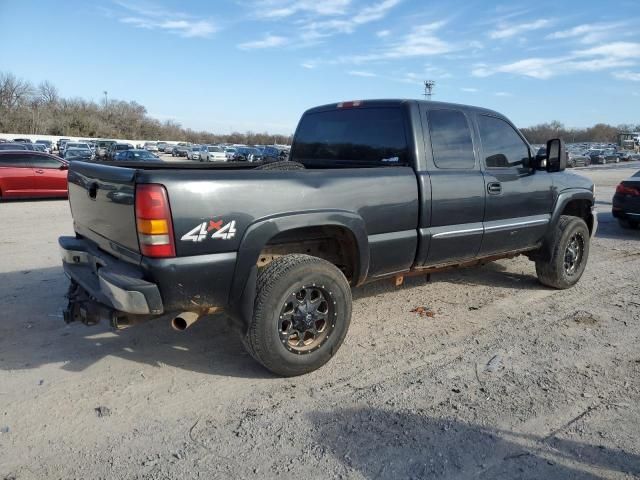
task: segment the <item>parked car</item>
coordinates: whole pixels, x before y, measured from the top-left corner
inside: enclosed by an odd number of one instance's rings
[[[237,147],[232,159],[234,161],[258,162],[262,160],[262,155],[260,151],[256,148],[248,147]]]
[[[160,141],[161,142],[157,142],[156,146],[157,146],[159,152],[163,152],[164,153],[167,148],[171,146],[166,142]],[[167,152],[167,153],[170,152],[170,148]]]
[[[116,161],[137,162],[137,161],[144,162],[162,162],[162,160],[156,155],[144,149],[129,149],[131,150],[122,151],[117,154],[115,158]]]
[[[70,202],[76,235],[59,238],[64,269],[71,283],[63,316],[67,322],[77,320],[92,325],[103,319],[118,327],[145,320],[170,318],[174,329],[183,330],[206,314],[225,311],[237,328],[251,356],[278,375],[299,375],[319,368],[333,357],[347,334],[352,312],[351,287],[387,277],[400,284],[406,275],[439,271],[445,266],[474,265],[523,253],[534,262],[539,282],[557,289],[569,288],[579,281],[588,260],[590,240],[597,226],[593,183],[587,178],[564,171],[566,159],[562,140],[550,139],[544,169],[536,161],[526,140],[506,117],[489,110],[452,104],[409,100],[374,100],[327,105],[304,112],[296,131],[289,161],[258,165],[243,163],[213,163],[116,166],[78,162],[70,166],[69,181]],[[430,138],[430,149],[416,148]],[[108,195],[122,192],[116,203]]]
[[[60,138],[56,143],[57,149],[60,153],[63,147],[64,143],[65,143],[72,140],[69,139],[67,138]]]
[[[107,160],[114,160],[117,154],[122,151],[131,150],[135,148],[132,144],[124,143],[114,143],[109,146],[106,157]]]
[[[90,149],[86,148],[73,148],[69,147],[65,149],[63,156],[64,160],[68,162],[81,160],[82,161],[89,161],[94,159],[94,154]]]
[[[53,149],[53,142],[50,140],[36,140],[35,143],[38,144],[44,145],[47,153],[52,153]]]
[[[20,143],[6,142],[0,144],[0,150],[29,150],[26,145],[27,144]]]
[[[273,146],[265,146],[262,153],[262,158],[263,162],[273,162],[287,160],[289,155],[288,150],[280,148]]]
[[[192,145],[190,149],[188,150],[187,159],[192,160],[200,160],[200,145]]]
[[[112,145],[116,144],[118,142],[111,140],[99,140],[96,142],[95,155],[96,159],[100,160],[102,159],[106,159],[108,155],[108,152]]]
[[[14,141],[12,142],[17,143],[26,143],[30,144],[32,143],[31,139],[27,138],[16,138],[12,140]]]
[[[13,151],[0,151],[0,200],[16,198],[45,197],[67,197],[67,175],[68,163],[50,154],[27,150],[19,151]]]
[[[151,152],[159,152],[158,147],[156,142],[145,142],[143,148],[144,149]]]
[[[640,224],[640,170],[633,175],[620,183],[617,187],[612,202],[612,213],[613,217],[617,218],[620,224],[624,228],[637,228]]]
[[[209,145],[201,145],[199,152],[200,156],[199,157],[200,161],[219,161],[223,162],[227,160],[226,156],[223,149],[221,147]]]
[[[34,151],[39,151],[45,153],[49,153],[45,145],[37,143],[34,143],[30,145],[34,146],[33,147]]]
[[[568,162],[567,166],[572,168],[579,166],[588,166],[591,164],[591,160],[589,156],[574,152],[568,152]]]
[[[225,148],[225,153],[227,160],[232,160],[236,152],[236,148],[234,147],[229,147]]]
[[[172,156],[181,157],[187,157],[189,152],[191,148],[191,144],[187,143],[178,143],[172,150]]]

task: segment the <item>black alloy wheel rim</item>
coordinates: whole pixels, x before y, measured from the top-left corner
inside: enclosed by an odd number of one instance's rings
[[[578,270],[583,258],[584,250],[584,237],[582,233],[578,232],[571,236],[565,250],[564,261],[564,265],[565,273],[569,276],[573,276]]]
[[[282,344],[288,351],[298,354],[309,354],[319,349],[329,339],[335,328],[337,316],[336,305],[332,292],[320,285],[314,284],[310,285],[303,285],[295,290],[286,298],[279,314],[278,323],[278,331]]]

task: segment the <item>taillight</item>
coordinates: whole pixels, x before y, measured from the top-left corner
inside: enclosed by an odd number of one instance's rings
[[[170,207],[166,189],[160,184],[141,184],[136,186],[135,203],[136,219],[139,243],[142,255],[155,258],[168,257],[175,257],[175,246]]]
[[[616,193],[624,195],[635,196],[640,196],[640,190],[636,188],[623,185],[624,184],[619,184],[616,189]]]

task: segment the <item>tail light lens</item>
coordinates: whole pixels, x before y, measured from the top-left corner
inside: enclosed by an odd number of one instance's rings
[[[139,243],[142,255],[155,258],[176,257],[175,245],[169,201],[165,186],[158,184],[141,184],[136,187],[135,203],[136,219]]]
[[[636,196],[640,196],[640,190],[636,188],[623,185],[624,184],[619,184],[616,189],[616,193],[624,195]]]

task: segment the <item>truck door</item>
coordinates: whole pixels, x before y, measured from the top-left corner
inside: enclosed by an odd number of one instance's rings
[[[480,140],[483,172],[486,191],[486,198],[484,220],[484,235],[479,255],[484,256],[526,248],[534,245],[540,241],[546,232],[550,218],[553,201],[552,181],[550,175],[545,171],[536,171],[530,168],[532,158],[529,146],[519,132],[505,119],[490,115],[478,114],[476,118]]]
[[[427,159],[426,163],[429,173],[431,195],[423,195],[421,208],[431,210],[429,225],[421,225],[420,231],[421,239],[417,265],[430,266],[472,259],[478,255],[483,234],[482,222],[484,213],[485,189],[483,177],[475,151],[470,120],[464,110],[432,107],[422,104],[421,109],[422,122],[425,135],[425,152]]]

